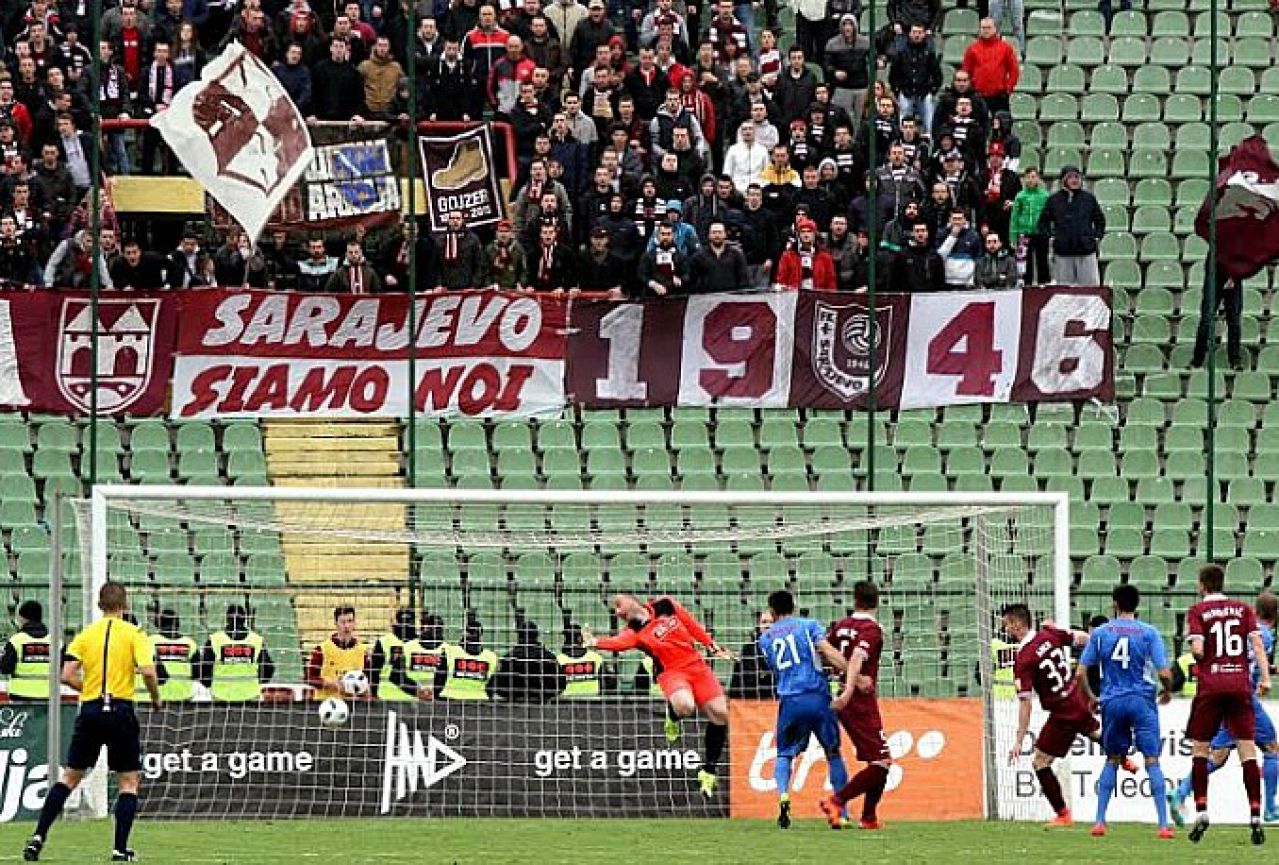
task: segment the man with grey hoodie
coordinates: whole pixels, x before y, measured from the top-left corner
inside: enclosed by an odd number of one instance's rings
[[[838,32],[826,43],[824,52],[825,78],[833,87],[831,101],[848,112],[851,117],[861,117],[869,80],[868,68],[869,40],[859,34],[856,16],[846,13],[840,19]]]

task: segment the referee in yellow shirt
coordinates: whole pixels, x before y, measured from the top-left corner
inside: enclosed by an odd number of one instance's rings
[[[115,838],[111,861],[136,861],[136,854],[127,845],[137,810],[141,763],[140,731],[133,704],[136,674],[141,673],[155,710],[163,709],[151,643],[137,627],[122,619],[127,607],[127,593],[121,584],[108,583],[99,592],[98,607],[105,616],[79,633],[69,646],[61,675],[62,683],[79,692],[81,702],[61,779],[48,793],[36,829],[23,850],[25,861],[38,861],[50,828],[61,812],[69,796],[107,747],[109,770],[116,773],[119,792],[115,809]]]

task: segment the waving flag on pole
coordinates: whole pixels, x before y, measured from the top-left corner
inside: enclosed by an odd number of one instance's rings
[[[1248,279],[1279,257],[1279,167],[1271,156],[1266,140],[1259,135],[1254,135],[1237,144],[1227,156],[1220,158],[1215,190],[1203,203],[1197,215],[1194,229],[1200,237],[1207,239],[1210,203],[1215,200],[1217,219],[1217,265],[1234,280]]]
[[[200,182],[210,195],[235,218],[255,242],[274,209],[308,168],[313,152],[310,134],[299,111],[270,69],[238,43],[234,43],[204,68],[200,80],[180,90],[169,108],[150,120],[191,176]]]

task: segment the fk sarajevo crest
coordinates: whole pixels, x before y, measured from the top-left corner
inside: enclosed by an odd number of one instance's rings
[[[815,376],[825,387],[845,401],[852,401],[867,393],[872,376],[871,361],[871,320],[866,307],[857,305],[841,306],[831,305],[818,300],[814,306],[811,360]],[[886,371],[890,354],[892,335],[892,307],[879,307],[876,312],[873,358],[874,362],[873,379],[876,386],[880,383]]]
[[[98,409],[100,413],[122,413],[146,392],[154,370],[157,327],[161,310],[161,301],[157,299],[103,299],[99,300],[97,368]],[[69,298],[63,301],[58,331],[57,364],[57,385],[64,398],[80,411],[89,412],[92,406],[91,394],[93,378],[92,336],[94,327],[90,299]]]
[[[150,119],[188,170],[255,240],[273,211],[305,171],[313,155],[310,134],[299,111],[270,70],[238,43],[232,43],[222,55],[204,67],[200,81],[179,91],[170,107]]]

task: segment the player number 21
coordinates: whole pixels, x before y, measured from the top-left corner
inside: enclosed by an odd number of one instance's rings
[[[1211,624],[1210,629],[1216,640],[1216,657],[1241,657],[1244,653],[1244,643],[1243,638],[1237,631],[1239,624],[1238,620],[1231,619],[1229,620],[1219,620]]]
[[[798,664],[800,660],[794,634],[790,634],[783,638],[775,639],[772,644],[775,666],[778,671],[787,669],[793,665]]]

